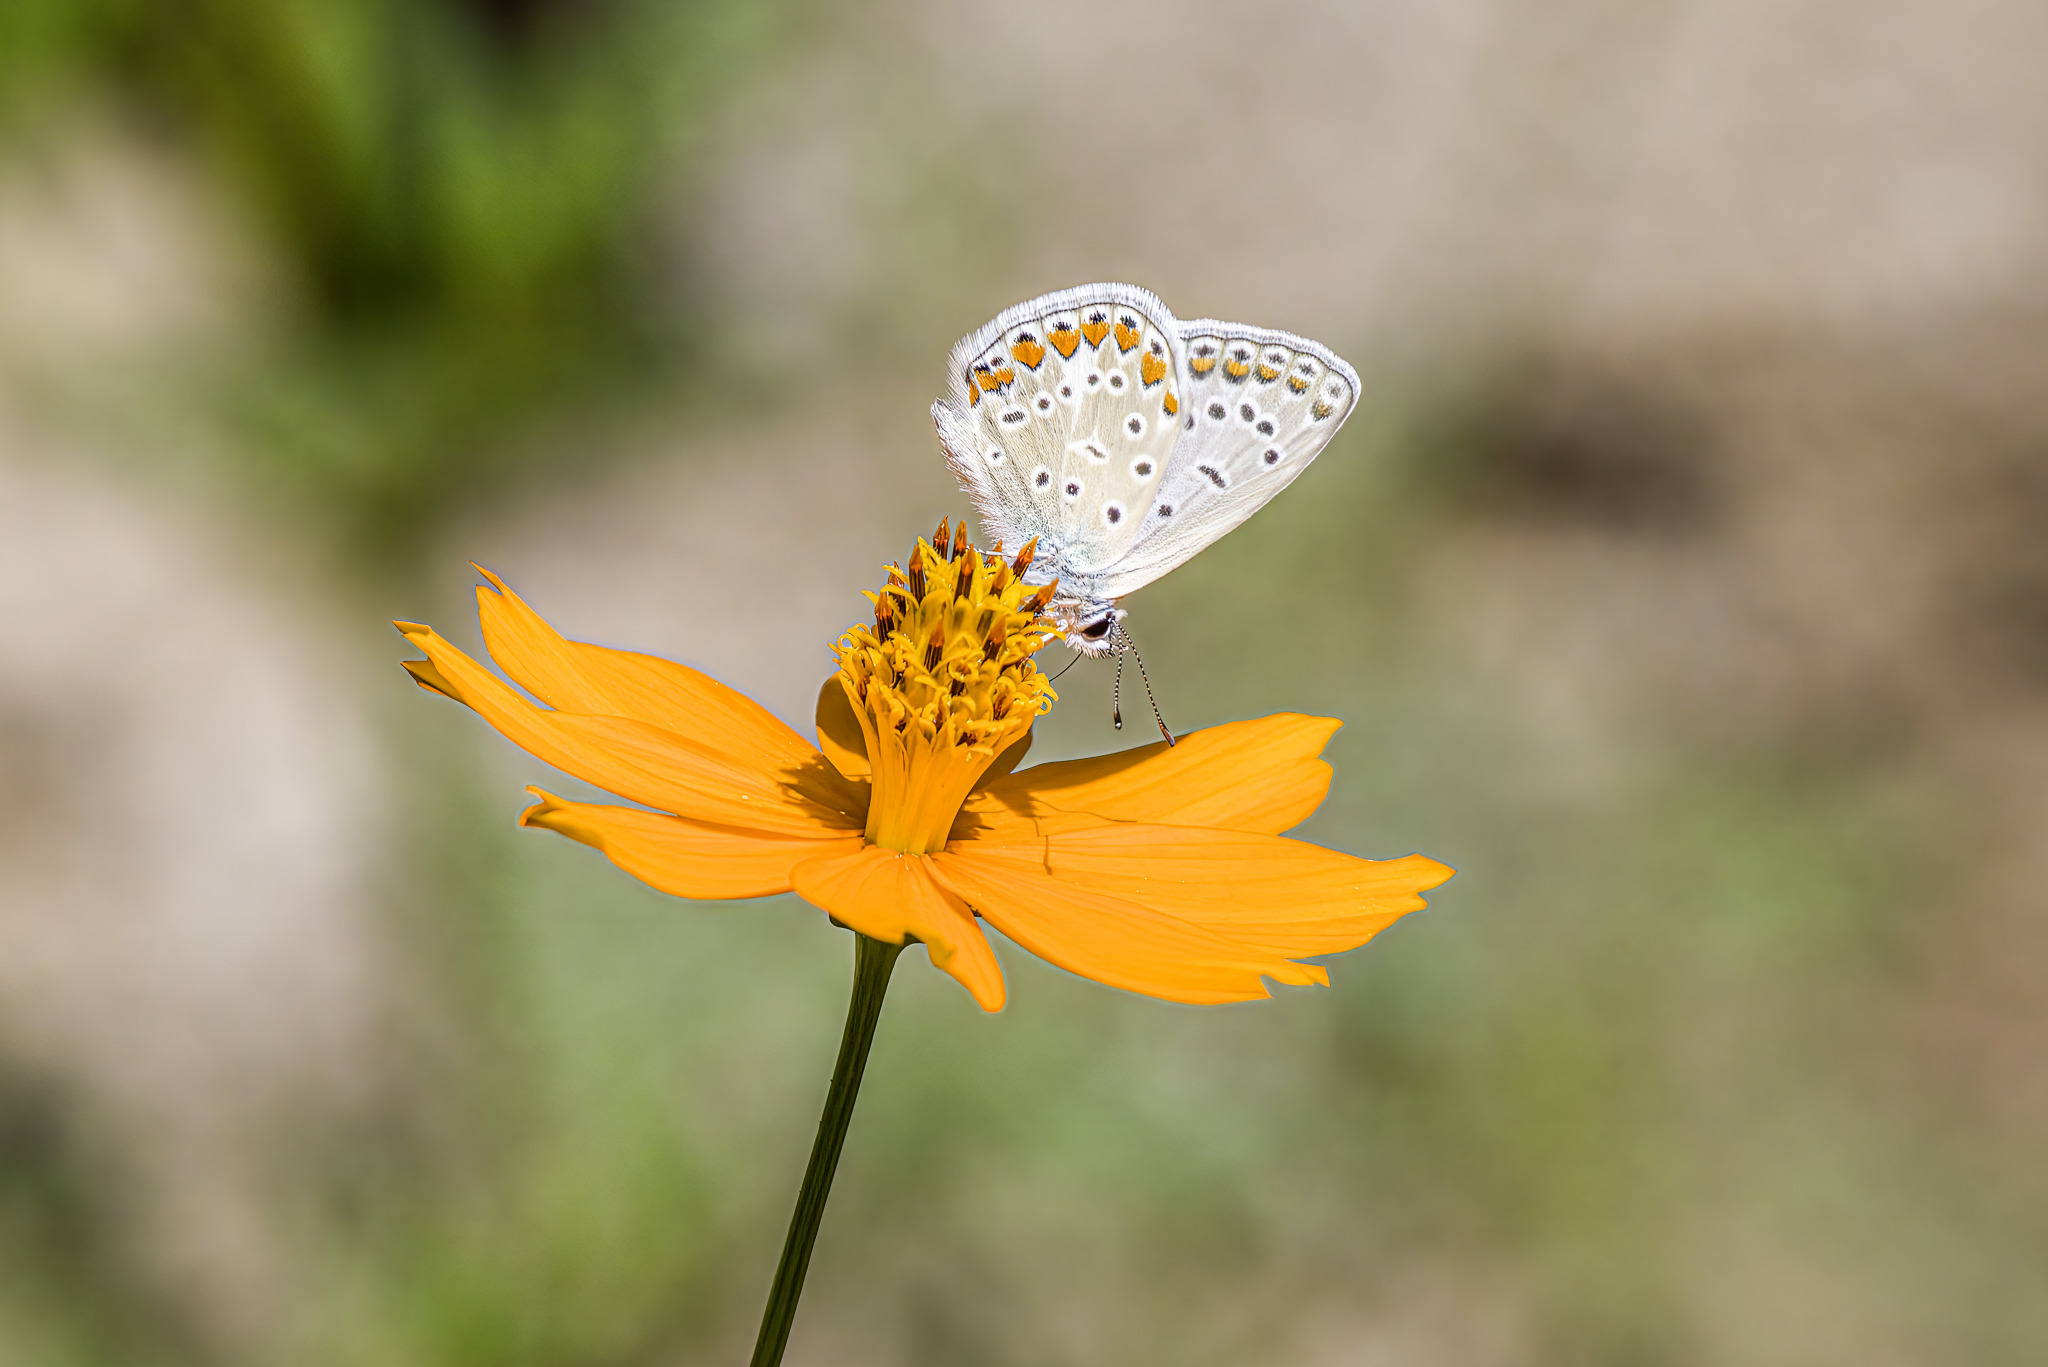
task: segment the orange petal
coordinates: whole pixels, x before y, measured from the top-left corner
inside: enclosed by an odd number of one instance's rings
[[[426,654],[433,669],[431,687],[473,708],[514,743],[548,763],[622,797],[702,823],[807,837],[842,835],[864,827],[865,811],[851,810],[846,785],[813,750],[804,766],[775,771],[743,766],[721,754],[648,723],[615,716],[596,716],[534,708],[495,676],[425,625],[398,623],[408,640]]]
[[[550,707],[565,712],[624,717],[655,725],[743,767],[777,769],[800,767],[814,752],[802,737],[756,702],[694,669],[662,658],[566,640],[493,574],[477,566],[495,589],[477,588],[479,619],[489,654],[516,683]]]
[[[1020,737],[999,753],[975,784],[975,790],[982,789],[1013,772],[1029,752],[1033,741],[1033,730],[1027,729]]]
[[[454,687],[442,678],[430,660],[402,660],[401,665],[421,687],[459,702],[460,698]]]
[[[1357,947],[1403,915],[1426,905],[1419,894],[1453,876],[1450,868],[1418,854],[1389,861],[1369,861],[1304,842],[1264,834],[1150,825],[1116,825],[1052,835],[1041,842],[986,846],[965,841],[958,850],[1014,872],[1043,873],[1061,881],[1141,905],[1289,958],[1340,952]]]
[[[872,782],[872,768],[866,749],[865,733],[841,675],[836,672],[822,684],[816,707],[815,720],[819,748],[836,770],[850,782]]]
[[[633,808],[564,801],[538,788],[528,788],[541,801],[521,814],[520,824],[553,830],[603,852],[616,866],[662,892],[694,899],[750,898],[789,892],[793,864],[822,852],[855,850],[862,843],[856,834],[829,840],[809,839],[702,825],[665,814]]]
[[[1341,721],[1285,713],[1191,732],[1171,748],[1162,742],[1108,756],[1033,766],[990,784],[968,799],[952,832],[955,839],[1011,841],[1120,822],[1139,822],[1280,834],[1310,816],[1328,791],[1332,768],[1317,757]]]
[[[791,873],[797,893],[852,929],[876,939],[899,944],[913,938],[926,944],[932,963],[958,979],[986,1011],[999,1011],[1006,1000],[1003,980],[993,952],[967,906],[933,877],[930,856],[903,855],[873,845],[855,850],[821,855],[798,862]]]
[[[1121,898],[1059,880],[1031,867],[1029,860],[989,858],[991,851],[969,845],[927,857],[941,881],[999,930],[1036,955],[1076,973],[1110,985],[1175,1001],[1204,1004],[1256,999],[1270,995],[1262,976],[1293,984],[1324,984],[1328,976],[1317,966],[1289,963],[1283,956]]]

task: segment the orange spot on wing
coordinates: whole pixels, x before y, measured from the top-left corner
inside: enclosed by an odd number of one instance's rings
[[[1309,386],[1309,381],[1303,377],[1296,375],[1289,377],[1288,383],[1291,390],[1296,393],[1306,392]]]
[[[1113,328],[1120,350],[1126,352],[1134,348],[1140,339],[1141,334],[1138,328],[1126,325],[1125,321],[1119,320]]]
[[[994,391],[1003,381],[985,365],[977,365],[974,370],[974,379],[982,391]]]
[[[1109,331],[1110,324],[1106,314],[1097,311],[1081,324],[1081,330],[1091,346],[1099,346]]]
[[[1048,333],[1049,340],[1064,358],[1071,358],[1080,340],[1080,332],[1069,326],[1051,328]]]
[[[1258,366],[1259,379],[1263,382],[1269,383],[1278,378],[1282,372],[1280,368],[1264,364]]]
[[[1199,356],[1190,359],[1189,366],[1192,373],[1198,377],[1206,375],[1216,366],[1216,358],[1212,356]]]
[[[1034,340],[1024,339],[1012,345],[1011,350],[1012,356],[1028,368],[1036,369],[1046,355],[1046,347]]]
[[[1224,368],[1227,375],[1232,379],[1241,380],[1250,373],[1250,364],[1234,359],[1224,361]]]
[[[1177,399],[1170,390],[1164,397],[1163,405],[1165,413],[1169,416],[1177,415],[1178,407]]]
[[[1157,383],[1164,378],[1167,369],[1166,362],[1158,356],[1148,354],[1141,358],[1140,368],[1142,381],[1148,387]]]
[[[1001,385],[1009,385],[1015,381],[1015,369],[1008,365],[1002,365],[994,371],[995,380]]]

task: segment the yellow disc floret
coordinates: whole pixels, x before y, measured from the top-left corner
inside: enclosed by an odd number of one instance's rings
[[[856,625],[835,645],[841,683],[862,726],[872,771],[872,796],[865,835],[870,843],[912,855],[944,849],[949,828],[975,783],[1002,752],[1021,739],[1057,697],[1030,657],[1055,634],[1043,612],[1056,586],[1028,586],[1020,580],[1036,545],[1028,545],[1012,560],[980,551],[942,522],[930,541],[918,540],[904,567],[890,566],[886,586],[868,596],[874,603],[874,625]]]

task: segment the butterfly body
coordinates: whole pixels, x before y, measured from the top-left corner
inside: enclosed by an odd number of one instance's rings
[[[1026,579],[1060,585],[1048,609],[1070,647],[1099,656],[1119,649],[1123,614],[1116,601],[1169,571],[1241,523],[1302,471],[1335,433],[1361,392],[1355,370],[1320,344],[1287,333],[1210,320],[1180,322],[1150,291],[1108,283],[1063,290],[1014,306],[958,343],[950,356],[951,393],[932,407],[949,465],[974,504],[986,535],[1013,547],[1036,538],[1037,553]]]

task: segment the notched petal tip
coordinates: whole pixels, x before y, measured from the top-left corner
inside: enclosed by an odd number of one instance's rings
[[[1296,965],[1303,970],[1304,980],[1300,985],[1322,987],[1327,988],[1330,984],[1327,969],[1320,965],[1308,963]]]
[[[534,785],[527,785],[526,792],[538,799],[534,804],[522,810],[517,821],[521,827],[552,828],[547,818],[563,810],[565,803],[554,795]]]
[[[1410,873],[1412,890],[1417,893],[1424,892],[1439,886],[1451,879],[1457,872],[1454,868],[1427,856],[1419,854],[1413,854],[1396,860],[1386,861],[1388,868],[1400,868]]]
[[[401,666],[421,687],[458,702],[462,701],[455,687],[440,673],[430,659],[401,661]]]

